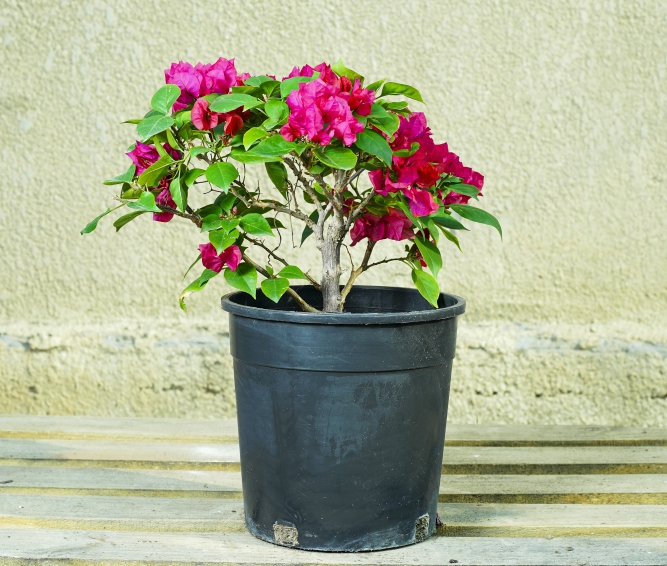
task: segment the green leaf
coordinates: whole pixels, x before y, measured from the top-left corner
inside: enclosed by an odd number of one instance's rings
[[[368,122],[374,125],[384,133],[391,137],[398,129],[400,122],[398,116],[388,112],[381,104],[373,104],[371,108],[371,114],[368,115]]]
[[[170,193],[179,210],[185,213],[187,206],[187,197],[188,199],[187,184],[185,187],[181,180],[180,176],[176,176],[170,183],[169,188]]]
[[[217,97],[210,105],[210,109],[211,111],[223,113],[232,111],[243,106],[245,111],[263,104],[263,102],[254,97],[247,94],[237,93],[232,93]]]
[[[278,157],[295,150],[296,144],[292,142],[289,142],[282,137],[282,135],[277,134],[261,141],[258,145],[253,148],[252,152],[258,155],[272,157]]]
[[[129,183],[133,180],[136,170],[136,167],[133,163],[126,172],[111,179],[103,182],[104,185],[114,185],[118,184]]]
[[[117,232],[124,226],[139,216],[146,213],[145,211],[137,211],[125,215],[118,218],[113,224]]]
[[[210,165],[205,172],[206,178],[210,183],[218,187],[224,191],[227,192],[232,182],[237,179],[239,175],[238,171],[231,163],[223,162],[217,162]]]
[[[435,278],[430,274],[421,270],[412,270],[412,278],[413,282],[420,293],[434,308],[438,308],[438,300],[440,292],[438,284]]]
[[[250,164],[272,162],[276,162],[280,161],[280,157],[275,157],[263,155],[258,154],[253,151],[244,151],[239,148],[234,148],[230,153],[230,157],[235,160],[245,164]]]
[[[263,83],[275,80],[270,77],[265,75],[261,75],[259,76],[254,76],[249,78],[244,81],[244,84],[253,87],[260,87]]]
[[[225,211],[225,213],[229,213],[233,207],[236,201],[236,197],[232,194],[220,194],[214,203],[219,205],[221,209]]]
[[[319,73],[315,73],[312,77],[302,77],[300,76],[289,78],[281,82],[280,90],[281,94],[281,98],[285,99],[293,90],[297,90],[299,88],[299,84],[311,82],[316,79],[319,75]]]
[[[420,145],[418,142],[413,142],[411,145],[410,149],[398,150],[393,152],[394,155],[400,157],[408,157],[414,154],[419,149]]]
[[[451,229],[460,230],[469,230],[457,220],[448,214],[443,212],[439,212],[429,217],[435,222],[435,223],[443,227]]]
[[[447,190],[448,189],[457,193],[463,195],[469,196],[477,200],[478,200],[479,190],[475,187],[471,185],[465,184],[456,184],[447,186]]]
[[[383,97],[389,95],[402,95],[422,103],[424,102],[418,90],[411,86],[399,83],[388,82],[384,84],[382,92],[379,97]]]
[[[196,147],[192,147],[189,151],[190,155],[193,157],[213,151],[210,148],[202,146],[198,146]]]
[[[125,124],[136,124],[134,125],[141,123],[142,119],[130,119],[122,122],[120,123]]]
[[[258,140],[268,136],[270,134],[263,129],[258,127],[253,127],[246,132],[243,137],[243,142],[244,148],[248,151],[253,144]]]
[[[401,210],[412,223],[414,226],[420,230],[422,230],[422,226],[420,222],[412,214],[408,205],[400,200],[396,202],[396,206]]]
[[[290,111],[286,103],[280,100],[274,99],[269,99],[265,105],[265,111],[270,121],[274,125],[280,124],[288,119]]]
[[[278,302],[282,295],[286,292],[289,287],[289,283],[288,279],[280,278],[269,278],[271,279],[266,279],[261,282],[261,288],[265,296],[274,302]]]
[[[192,186],[196,180],[206,173],[206,170],[199,168],[194,168],[187,171],[183,177],[183,181],[188,188]]]
[[[240,221],[240,225],[248,234],[259,236],[274,236],[274,235],[267,221],[262,215],[255,213],[251,213],[242,217]]]
[[[426,220],[426,227],[428,228],[430,235],[434,241],[436,246],[438,245],[440,233],[438,227],[432,219],[427,217]]]
[[[381,135],[376,132],[369,130],[365,130],[357,134],[357,138],[355,144],[358,148],[370,154],[378,157],[391,168],[392,165],[392,151],[386,139]]]
[[[201,259],[201,254],[199,254],[192,264],[189,267],[185,273],[183,277],[183,280],[185,280],[185,278],[192,269]]]
[[[494,227],[499,233],[502,240],[502,229],[497,219],[492,215],[484,210],[473,207],[469,205],[454,204],[450,206],[450,208],[464,218],[465,218],[474,222],[485,224]]]
[[[174,149],[180,149],[179,145],[173,134],[171,129],[167,129],[165,133],[166,133],[167,140],[170,146]]]
[[[174,161],[169,155],[165,155],[144,171],[139,177],[137,181],[139,185],[152,187],[157,186],[161,179],[167,175]]]
[[[441,230],[446,239],[455,244],[459,250],[460,251],[462,252],[458,238],[453,234],[447,230],[441,227]]]
[[[185,110],[177,112],[173,115],[175,122],[175,126],[179,129],[186,123],[191,121],[191,110]]]
[[[289,279],[302,279],[307,280],[308,278],[298,266],[286,266],[277,274],[280,276]]]
[[[114,208],[109,208],[89,223],[86,226],[80,233],[82,235],[87,234],[93,232],[96,228],[98,223],[101,218],[107,215],[111,212],[125,205],[122,204]]]
[[[221,228],[226,231],[230,232],[239,226],[240,222],[241,221],[237,218],[234,218],[230,219],[223,219],[221,223]]]
[[[222,219],[216,214],[210,214],[202,218],[202,226],[200,232],[205,232],[213,230],[216,230],[221,227]]]
[[[209,242],[214,245],[217,254],[221,253],[230,246],[234,244],[240,235],[238,231],[234,230],[232,232],[228,232],[223,229],[209,232]]]
[[[425,262],[435,277],[437,277],[438,272],[442,267],[442,260],[439,249],[431,242],[425,239],[421,236],[415,236],[415,242]]]
[[[336,169],[349,170],[353,169],[357,162],[357,157],[350,148],[326,146],[325,148],[319,147],[315,150],[316,157],[324,164]]]
[[[155,135],[162,132],[174,124],[174,119],[172,116],[154,115],[144,119],[141,123],[137,125],[137,133],[142,140],[146,141]]]
[[[336,63],[331,66],[331,68],[336,74],[340,76],[344,76],[350,79],[354,83],[355,79],[359,79],[363,84],[364,77],[356,72],[346,67],[343,63],[342,57]]]
[[[382,105],[388,110],[402,110],[406,109],[408,105],[408,101],[397,101],[395,102],[381,101]]]
[[[308,237],[314,233],[312,229],[306,224],[302,233],[301,239],[300,246],[302,246],[304,242]],[[319,217],[318,210],[314,210],[309,216],[309,219],[317,224]]]
[[[131,202],[127,204],[128,208],[140,211],[147,212],[154,212],[159,213],[163,211],[159,208],[158,208],[155,202],[155,196],[150,191],[144,191],[141,196],[137,202]]]
[[[224,275],[225,279],[230,286],[250,294],[254,298],[256,298],[257,272],[254,266],[248,263],[243,262],[238,265],[236,270],[234,271],[228,268],[225,269]]]
[[[285,196],[285,192],[287,188],[287,182],[288,178],[287,171],[283,163],[266,163],[265,166],[268,176],[276,188]]]
[[[375,91],[376,90],[385,82],[386,78],[374,82],[364,88],[368,89],[366,90],[371,90]]]
[[[200,277],[191,282],[183,291],[179,297],[179,305],[182,310],[187,311],[187,307],[184,302],[185,298],[194,292],[198,292],[202,290],[207,284],[209,279],[202,281]]]
[[[171,84],[167,84],[160,88],[153,96],[151,100],[151,107],[158,112],[162,113],[163,115],[169,113],[171,110],[173,105],[179,97],[181,93],[180,89],[177,85]]]
[[[219,274],[220,273],[207,268],[201,274],[199,279],[201,284],[205,284],[210,280]]]

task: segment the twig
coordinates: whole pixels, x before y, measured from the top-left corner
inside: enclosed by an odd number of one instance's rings
[[[356,218],[360,216],[364,211],[366,207],[374,197],[376,193],[373,189],[370,189],[368,193],[355,209],[351,211],[346,222],[345,231],[348,232],[352,224]]]
[[[246,232],[245,239],[249,241],[255,245],[265,250],[268,254],[281,263],[286,267],[290,264],[284,259],[275,254],[274,250],[272,250],[261,241],[251,237],[249,237]],[[310,283],[319,291],[321,288],[320,284],[309,275],[308,273],[304,273]]]
[[[295,291],[290,287],[286,291],[299,305],[301,309],[307,312],[321,312],[313,307],[309,304]],[[270,274],[262,267],[258,264],[252,260],[244,253],[242,256],[244,261],[254,266],[256,270],[268,279],[275,279],[276,277]]]
[[[308,194],[315,204],[319,214],[323,209],[323,208],[317,196],[316,192],[309,181],[306,179],[301,170],[293,159],[287,158],[286,157],[285,161],[288,165],[298,180],[302,185],[307,194]]]
[[[271,202],[262,201],[255,198],[248,199],[243,196],[233,186],[229,190],[248,208],[255,207],[274,210],[282,213],[287,214],[300,220],[307,224],[312,230],[316,225],[310,218],[300,211],[284,207]],[[246,187],[241,183],[235,180],[235,186],[241,188],[247,192]]]

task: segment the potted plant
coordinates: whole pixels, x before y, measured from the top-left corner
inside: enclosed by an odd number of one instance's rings
[[[180,305],[220,274],[237,291],[222,298],[222,306],[230,315],[230,339],[234,365],[246,525],[252,534],[271,542],[305,549],[359,551],[402,546],[423,540],[435,530],[451,370],[456,338],[456,317],[464,312],[465,302],[459,297],[440,293],[436,277],[442,266],[439,240],[460,244],[453,231],[465,229],[462,219],[501,228],[493,216],[467,202],[482,195],[483,176],[464,165],[446,144],[435,144],[423,113],[413,111],[405,99],[422,102],[421,94],[412,86],[381,80],[365,85],[363,77],[342,64],[297,67],[285,78],[236,72],[234,61],[221,58],[213,64],[174,63],[165,72],[166,83],[152,97],[150,110],[143,118],[127,121],[136,124],[138,139],[126,153],[133,163],[125,173],[105,183],[119,186],[118,205],[93,220],[81,233],[92,233],[101,217],[125,206],[131,210],[114,221],[117,230],[144,214],[163,224],[178,218],[191,222],[203,235],[198,256],[188,271],[201,263],[204,271],[181,292]],[[314,244],[322,254],[321,274],[312,274],[283,258],[281,235],[301,225],[300,244]],[[353,286],[362,273],[398,261],[411,271],[415,289]],[[362,243],[365,253],[344,272],[340,261],[344,249]],[[404,242],[403,251],[395,256],[373,254],[382,239]],[[260,166],[270,187],[249,180],[245,172]]]

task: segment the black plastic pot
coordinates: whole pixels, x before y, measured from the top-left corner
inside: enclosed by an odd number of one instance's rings
[[[222,297],[222,308],[230,313],[230,343],[234,363],[245,518],[248,531],[263,540],[297,548],[328,551],[352,551],[375,550],[412,544],[428,537],[435,529],[451,372],[455,349],[457,317],[466,310],[463,298],[441,294],[438,309],[431,308],[415,289],[355,286],[346,301],[346,313],[330,314],[303,313],[288,295],[276,305],[258,291],[256,300],[241,292]],[[313,287],[295,288],[310,303],[317,306],[319,294]]]

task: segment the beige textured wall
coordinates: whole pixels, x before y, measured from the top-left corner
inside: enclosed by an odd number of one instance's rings
[[[137,222],[116,234],[108,221],[85,239],[77,232],[110,202],[113,190],[100,182],[125,170],[124,148],[132,141],[132,128],[119,122],[142,114],[171,60],[211,61],[220,56],[235,57],[240,70],[286,74],[292,65],[344,57],[347,64],[371,78],[387,77],[418,86],[428,103],[427,112],[437,141],[448,141],[467,163],[486,174],[484,206],[502,220],[505,242],[482,226],[463,237],[464,255],[447,248],[441,286],[468,299],[455,372],[451,418],[460,422],[539,422],[667,425],[667,3],[659,1],[384,1],[321,1],[132,2],[5,0],[0,6],[0,309],[0,412],[18,413],[222,416],[234,413],[225,319],[217,303],[226,286],[216,279],[184,315],[177,306],[184,268],[193,260],[200,237],[186,225]],[[399,269],[388,271],[385,283],[409,285],[409,275]],[[377,272],[365,280],[379,282]]]

